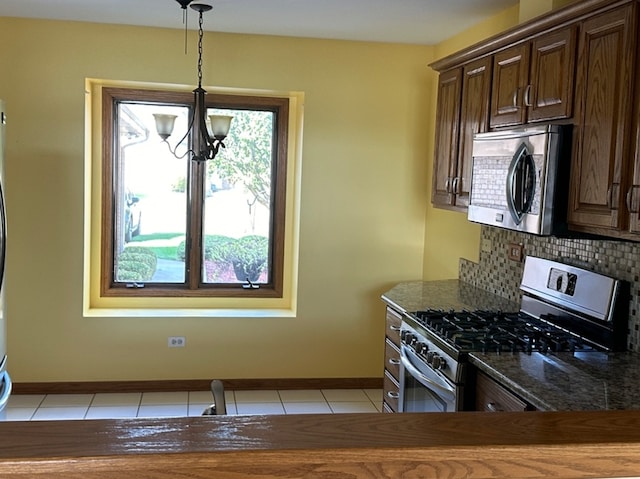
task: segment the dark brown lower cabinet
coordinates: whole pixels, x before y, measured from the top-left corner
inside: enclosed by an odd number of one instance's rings
[[[383,402],[382,406],[383,412],[398,412],[399,384],[400,344],[400,327],[402,320],[401,314],[391,308],[387,307],[386,316],[384,379],[383,384]]]
[[[496,412],[510,411],[514,412],[535,410],[535,408],[501,385],[482,372],[478,371],[476,379],[476,394],[475,407],[476,411]]]

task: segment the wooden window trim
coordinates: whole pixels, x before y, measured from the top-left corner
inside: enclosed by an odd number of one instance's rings
[[[104,87],[102,91],[102,160],[101,251],[100,292],[102,297],[160,297],[283,298],[285,228],[289,108],[289,98],[265,96],[207,94],[207,107],[212,108],[228,108],[272,111],[277,113],[274,126],[275,164],[272,180],[272,211],[271,228],[272,246],[269,257],[271,277],[270,283],[261,285],[256,289],[244,289],[240,283],[232,285],[219,285],[186,279],[186,284],[162,283],[147,283],[141,288],[133,288],[113,281],[115,213],[114,166],[113,156],[115,148],[114,126],[116,118],[116,101],[140,101],[191,106],[193,102],[193,93],[184,92]],[[191,277],[200,276],[194,272]],[[199,254],[197,245],[195,254]]]

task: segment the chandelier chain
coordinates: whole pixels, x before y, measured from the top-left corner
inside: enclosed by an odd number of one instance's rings
[[[177,144],[173,150],[167,140],[171,136],[177,115],[167,114],[154,114],[158,134],[168,146],[171,153],[177,158],[182,158],[187,154],[192,154],[192,160],[200,162],[213,159],[221,148],[225,147],[223,141],[227,136],[232,116],[226,115],[210,115],[211,120],[206,119],[208,111],[205,99],[206,92],[202,87],[203,45],[204,30],[203,25],[203,13],[213,9],[210,5],[197,3],[191,5],[193,0],[177,0],[184,8],[190,4],[193,9],[199,12],[198,27],[198,60],[197,64],[198,86],[193,92],[194,96],[194,102],[188,128],[182,139]],[[186,154],[179,156],[176,152],[178,146],[182,144],[192,134]],[[207,124],[210,120],[211,134],[209,131]]]
[[[202,83],[202,61],[203,45],[202,47],[203,41],[203,13],[201,10],[199,13],[199,25],[198,56],[198,66],[197,64],[198,72],[198,87],[201,87]]]

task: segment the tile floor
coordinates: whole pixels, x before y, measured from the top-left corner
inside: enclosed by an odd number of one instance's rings
[[[179,392],[109,393],[87,394],[11,395],[6,411],[6,421],[95,419],[144,418],[197,416],[214,400],[210,391],[185,391]],[[380,412],[382,401],[382,389],[322,389],[320,390],[251,390],[225,391],[227,413],[235,415],[270,414],[287,414]]]

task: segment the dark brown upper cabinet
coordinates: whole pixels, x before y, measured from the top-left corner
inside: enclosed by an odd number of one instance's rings
[[[640,180],[638,150],[637,135],[633,135],[633,125],[637,123],[639,101],[633,90],[639,87],[634,70],[637,66],[638,26],[638,3],[634,2],[620,8],[598,15],[583,22],[580,33],[578,67],[576,89],[576,112],[574,124],[573,160],[571,168],[570,195],[568,217],[570,229],[608,236],[635,238],[627,233],[640,233],[638,209]],[[636,120],[632,117],[635,110]]]
[[[583,0],[534,19],[430,64],[440,75],[437,111],[432,202],[434,206],[465,211],[468,204],[473,135],[478,132],[540,122],[573,123],[571,162],[570,183],[558,186],[569,191],[567,220],[570,230],[602,236],[640,241],[640,38],[640,0]]]
[[[435,130],[435,149],[432,184],[432,203],[445,207],[455,205],[455,199],[452,194],[451,185],[451,176],[457,167],[458,155],[458,133],[460,125],[460,108],[462,81],[462,68],[457,68],[439,74],[436,123]]]
[[[488,124],[489,93],[491,81],[491,59],[484,58],[467,64],[463,67],[444,72],[439,77],[433,185],[432,192],[432,203],[440,207],[465,210],[469,201],[472,159],[472,143],[474,133],[487,131]]]
[[[542,35],[530,41],[521,43],[496,53],[493,57],[493,77],[491,95],[491,108],[490,127],[495,128],[572,117],[573,89],[575,74],[576,40],[576,27],[573,26]]]

